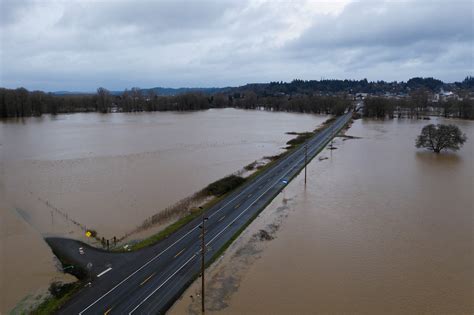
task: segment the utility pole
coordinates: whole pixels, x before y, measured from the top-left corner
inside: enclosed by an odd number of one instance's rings
[[[307,179],[307,144],[305,144],[305,185],[306,187]]]
[[[331,161],[332,159],[332,152],[334,148],[333,145],[334,139],[332,139],[330,145],[330,151]]]
[[[205,314],[205,273],[204,275],[205,267],[205,225],[204,225],[208,218],[203,215],[202,218],[202,223],[200,227],[202,231],[201,238],[201,273],[202,287],[201,298],[202,314]]]

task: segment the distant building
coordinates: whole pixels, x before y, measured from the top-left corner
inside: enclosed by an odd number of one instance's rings
[[[367,98],[368,94],[369,93],[356,93],[356,97],[355,95],[356,100],[362,100],[366,98]]]
[[[458,100],[459,98],[460,97],[456,94],[450,91],[444,91],[442,88],[439,93],[435,93],[433,96],[433,97],[432,101],[436,103],[436,102],[445,101],[450,99],[454,99]]]

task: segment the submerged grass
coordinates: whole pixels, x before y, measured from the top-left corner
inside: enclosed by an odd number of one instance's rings
[[[182,227],[190,222],[194,219],[202,215],[207,209],[211,207],[223,198],[224,196],[216,197],[211,200],[199,208],[196,208],[191,211],[191,213],[179,219],[175,222],[168,226],[160,232],[138,242],[133,244],[130,248],[130,250],[138,250],[146,247],[151,246],[168,237]]]

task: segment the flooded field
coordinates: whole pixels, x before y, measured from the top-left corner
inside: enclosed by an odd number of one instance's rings
[[[53,255],[42,241],[42,235],[59,235],[84,239],[82,227],[98,230],[99,235],[109,238],[127,233],[155,213],[202,188],[209,183],[231,173],[264,156],[277,154],[291,137],[284,132],[313,130],[328,117],[323,116],[228,109],[181,113],[172,112],[127,114],[123,113],[101,115],[96,113],[50,116],[0,122],[0,210],[0,249],[1,253],[0,268],[0,313],[10,309],[24,296],[48,285],[50,280],[61,275],[56,271]],[[27,267],[32,261],[36,262],[34,268]]]
[[[31,305],[36,303],[36,297],[43,294],[51,281],[61,281],[66,282],[73,281],[74,277],[58,272],[59,263],[57,263],[52,253],[47,245],[43,240],[40,233],[33,227],[19,217],[15,212],[10,210],[4,203],[0,202],[0,314],[3,314],[10,310],[21,300],[21,308],[26,308]]]
[[[262,213],[214,265],[209,268],[207,279],[207,308],[211,314],[468,314],[474,314],[474,215],[473,193],[474,163],[474,121],[448,121],[459,126],[468,136],[468,141],[459,152],[436,155],[414,147],[414,139],[425,124],[443,122],[442,118],[429,121],[398,120],[388,121],[356,120],[347,134],[363,138],[346,140],[339,138],[335,141],[336,151],[325,150],[319,155],[328,159],[314,159],[308,167],[308,185],[304,187],[304,173],[300,174]],[[171,314],[200,314],[200,282],[188,289],[170,311]],[[261,238],[261,230],[267,231],[273,239]]]

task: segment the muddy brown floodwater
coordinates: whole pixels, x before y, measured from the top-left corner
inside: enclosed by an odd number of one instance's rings
[[[207,308],[209,314],[474,314],[474,308],[474,215],[473,193],[474,163],[474,121],[432,119],[432,121],[396,120],[383,121],[357,120],[346,134],[363,137],[344,141],[340,138],[335,141],[336,151],[324,150],[308,167],[308,184],[305,190],[303,172],[261,213],[243,234],[207,272]],[[424,125],[438,122],[456,123],[470,138],[460,152],[436,155],[414,147],[414,139]],[[198,281],[189,288],[171,310],[169,314],[200,313],[200,290]],[[273,239],[262,238],[260,230],[266,230]]]
[[[56,270],[54,257],[41,238],[46,235],[59,235],[85,239],[82,230],[73,220],[82,226],[97,230],[100,235],[109,238],[127,233],[157,212],[202,188],[213,181],[238,170],[257,159],[279,153],[291,137],[284,132],[313,130],[328,118],[324,116],[229,109],[215,109],[206,111],[179,113],[175,112],[126,114],[120,113],[103,115],[94,113],[50,116],[0,122],[0,253],[0,313],[11,310],[20,299],[41,289],[45,289],[52,279],[64,279]]]

